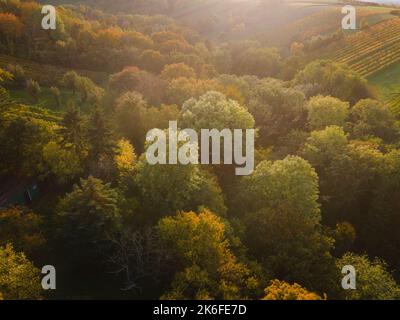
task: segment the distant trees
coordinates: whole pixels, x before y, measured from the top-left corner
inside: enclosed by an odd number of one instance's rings
[[[121,93],[122,92],[135,90],[138,84],[139,84],[140,76],[140,69],[134,66],[130,66],[126,67],[121,71],[117,73],[112,75],[110,78],[110,82],[109,84],[112,89],[116,90]]]
[[[61,99],[61,95],[60,90],[56,87],[50,87],[50,92],[52,95],[54,99],[56,107],[59,108],[61,108],[61,103],[62,105]]]
[[[262,48],[252,47],[243,52],[239,57],[238,65],[236,67],[239,75],[255,75],[261,77],[270,77],[277,76],[280,69],[282,65],[282,60],[277,50],[270,48]]]
[[[82,103],[90,102],[95,103],[100,101],[104,94],[104,90],[93,83],[89,78],[78,75],[75,71],[68,71],[64,76],[62,80],[62,84],[73,91],[74,94],[79,93]]]
[[[271,79],[261,81],[251,89],[251,95],[249,103],[249,110],[254,117],[256,124],[260,132],[259,144],[266,145],[274,144],[279,137],[283,137],[288,134],[291,130],[302,128],[306,121],[305,97],[303,93],[295,89],[285,87],[283,83],[277,80]]]
[[[166,92],[167,102],[171,104],[175,104],[181,106],[187,100],[191,98],[196,98],[202,95],[211,90],[215,90],[217,84],[212,80],[205,80],[193,78],[189,78],[179,77],[180,78],[173,79],[168,82],[166,88]]]
[[[148,103],[159,106],[167,101],[165,94],[166,88],[166,81],[160,77],[134,66],[127,66],[121,71],[110,76],[109,87],[112,93],[116,94],[116,96],[121,95],[129,91],[136,91],[144,96]]]
[[[38,103],[39,101],[39,95],[41,91],[40,85],[35,80],[29,79],[26,83],[26,88],[28,93],[32,98],[35,103]]]
[[[317,60],[310,63],[301,71],[295,76],[294,83],[295,85],[304,86],[310,86],[308,95],[317,95],[315,94],[330,95],[344,101],[349,101],[351,105],[355,104],[358,100],[370,97],[371,93],[368,87],[366,80],[362,78],[357,74],[346,66],[329,60]]]
[[[144,69],[150,72],[159,73],[162,69],[165,63],[164,60],[164,56],[158,51],[150,49],[146,49],[148,50],[143,51],[139,58],[140,61],[143,68]]]
[[[26,77],[24,68],[22,67],[18,64],[9,64],[6,69],[12,76],[12,80],[11,78],[9,82],[13,83],[12,84],[12,86],[20,87],[24,87],[26,83]]]
[[[7,81],[12,80],[13,80],[13,74],[12,74],[9,72],[5,70],[0,68],[0,84],[2,84]]]
[[[146,131],[146,122],[145,115],[147,111],[147,102],[143,99],[142,95],[136,92],[130,91],[120,96],[116,102],[115,113],[116,122],[118,129],[122,136],[130,140],[137,150],[142,151],[144,146]]]
[[[166,65],[163,70],[161,74],[161,77],[168,80],[173,79],[179,78],[180,77],[191,78],[195,78],[196,74],[194,70],[190,67],[183,63],[178,63],[174,64]]]
[[[10,54],[14,54],[15,51],[16,41],[21,37],[23,29],[23,24],[18,17],[11,13],[5,12],[0,12],[0,34],[2,34],[6,42]]]

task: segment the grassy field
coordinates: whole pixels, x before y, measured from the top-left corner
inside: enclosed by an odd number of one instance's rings
[[[41,85],[46,86],[57,86],[59,82],[63,76],[66,72],[72,70],[63,67],[46,64],[43,64],[28,60],[18,58],[14,57],[8,55],[0,54],[0,68],[4,68],[11,64],[17,64],[21,66],[24,70],[27,77],[28,78],[38,81]],[[79,74],[83,76],[87,77],[99,85],[103,85],[107,82],[108,76],[105,72],[97,72],[85,70],[74,70]]]
[[[45,64],[40,64],[36,62],[18,58],[2,54],[0,54],[0,68],[5,68],[10,64],[17,64],[24,68],[26,78],[35,80],[41,85],[41,91],[39,97],[39,101],[37,102],[30,96],[25,88],[9,88],[11,98],[17,102],[23,104],[27,104],[48,109],[57,112],[65,111],[69,101],[73,101],[77,105],[79,105],[82,111],[86,112],[90,109],[90,105],[84,104],[80,102],[78,97],[74,97],[71,91],[61,87],[60,85],[60,81],[65,73],[71,70],[63,67]],[[101,72],[96,72],[84,70],[74,70],[80,75],[88,77],[94,82],[103,87],[108,81],[108,74]],[[56,101],[50,90],[51,85],[59,88],[61,95],[61,107],[58,106]]]
[[[392,98],[392,93],[400,91],[400,62],[397,63],[386,68],[373,75],[368,78],[369,83],[376,89],[378,93],[380,98],[384,100],[388,100]]]
[[[55,112],[64,112],[67,107],[69,102],[72,101],[76,105],[80,107],[81,111],[85,113],[89,111],[92,105],[88,104],[83,104],[80,102],[78,97],[73,97],[72,91],[60,88],[61,98],[61,107],[58,106],[54,97],[50,91],[49,87],[42,87],[40,93],[38,102],[34,101],[25,88],[11,89],[10,91],[10,95],[12,99],[21,104],[31,105],[36,106],[41,108],[45,108]]]

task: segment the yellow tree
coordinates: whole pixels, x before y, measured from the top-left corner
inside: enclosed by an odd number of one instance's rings
[[[29,254],[35,252],[45,241],[45,240],[40,230],[42,223],[42,218],[38,215],[31,211],[22,209],[17,207],[13,207],[0,211],[1,230],[0,237],[0,245],[5,245],[11,241],[17,250],[21,250]]]
[[[265,297],[261,300],[321,300],[321,297],[315,293],[309,291],[304,288],[296,283],[292,284],[292,285],[286,282],[275,279],[271,281],[270,285],[265,289]]]
[[[4,247],[0,247],[0,289],[3,295],[4,299],[12,300],[29,299],[41,299],[41,289],[39,275],[39,270],[34,266],[32,262],[27,259],[24,253],[15,252],[12,245],[9,244]]]
[[[220,217],[207,210],[203,209],[199,214],[192,212],[184,212],[172,217],[164,217],[158,224],[157,229],[161,240],[175,261],[180,261],[176,266],[175,273],[170,290],[161,298],[170,299],[238,299],[255,297],[258,293],[259,281],[247,265],[237,259],[230,247],[231,245],[227,233],[226,226]]]

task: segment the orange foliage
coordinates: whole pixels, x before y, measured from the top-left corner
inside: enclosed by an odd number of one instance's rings
[[[265,296],[262,300],[322,300],[322,298],[316,294],[308,291],[295,282],[292,286],[286,282],[275,279],[271,281],[271,284],[265,290]]]
[[[7,13],[0,13],[0,32],[6,36],[9,37],[16,38],[21,35],[23,25],[19,18],[14,15],[15,14]]]

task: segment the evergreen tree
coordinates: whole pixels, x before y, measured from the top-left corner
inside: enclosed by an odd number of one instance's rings
[[[103,110],[98,106],[96,106],[91,116],[89,121],[89,125],[87,134],[87,138],[89,145],[89,160],[93,161],[98,160],[103,156],[113,156],[114,154],[115,141],[112,130],[109,123],[105,117]]]
[[[85,128],[84,127],[84,123],[83,119],[80,114],[80,110],[75,105],[71,105],[65,114],[61,122],[62,127],[59,131],[62,137],[62,144],[65,148],[69,146],[73,147],[77,154],[81,154],[83,150],[84,146],[84,132]]]

